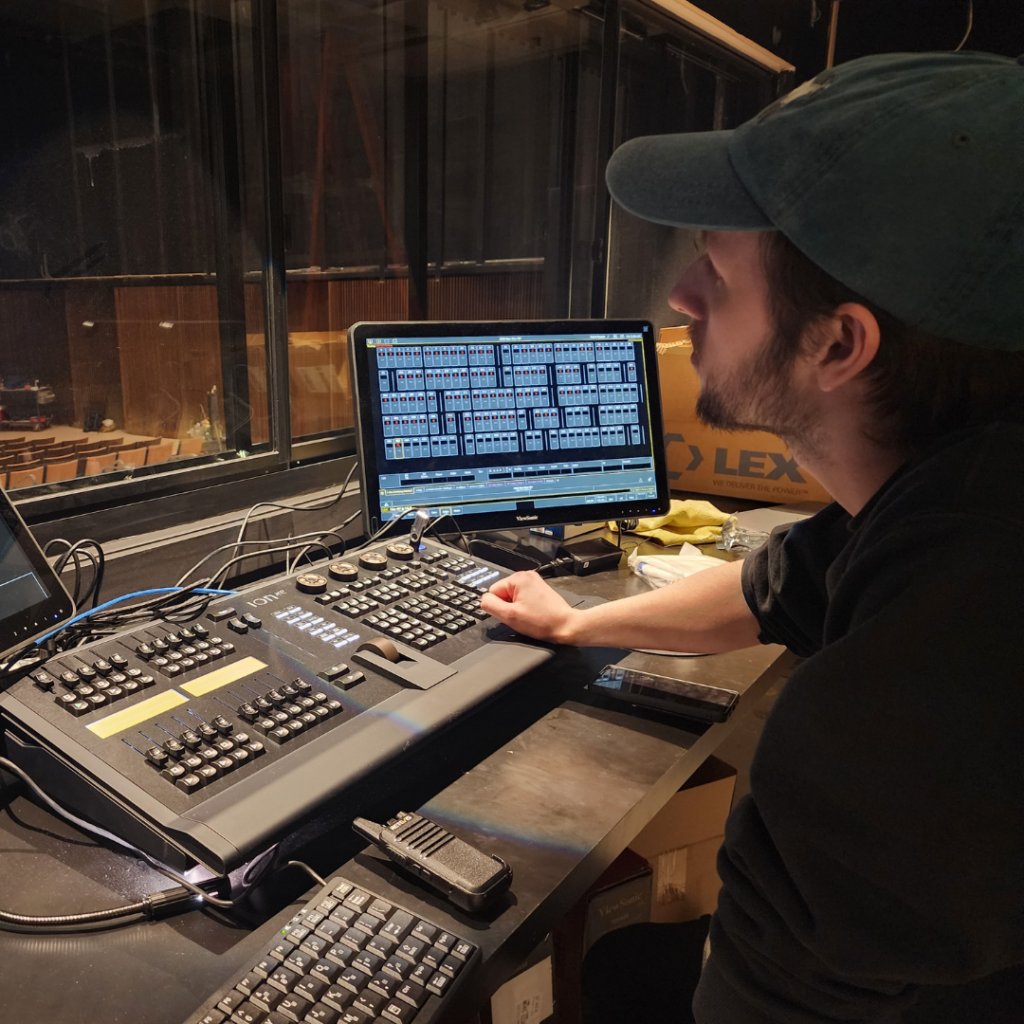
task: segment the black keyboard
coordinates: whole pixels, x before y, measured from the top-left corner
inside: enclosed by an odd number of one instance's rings
[[[476,945],[338,876],[319,890],[281,931],[268,936],[267,948],[239,975],[187,1020],[186,1024],[398,1024],[436,1019],[452,991],[473,969],[479,957]]]

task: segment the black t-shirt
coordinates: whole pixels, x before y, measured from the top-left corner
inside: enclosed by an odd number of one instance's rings
[[[806,658],[790,679],[769,716],[751,768],[751,792],[731,814],[718,864],[723,887],[711,934],[713,953],[694,1001],[697,1024],[742,1024],[921,1020],[981,1024],[937,1009],[950,989],[1024,962],[1024,658],[1019,647],[1024,625],[1024,423],[1018,414],[950,436],[896,473],[856,518],[833,504],[809,520],[774,532],[769,542],[746,560],[743,579],[746,600],[761,624],[761,641],[782,643]]]

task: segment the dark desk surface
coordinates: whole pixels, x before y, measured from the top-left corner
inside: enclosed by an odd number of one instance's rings
[[[595,702],[580,688],[566,690],[568,699],[496,747],[478,736],[484,754],[459,771],[457,765],[423,811],[512,865],[516,877],[505,908],[487,920],[472,919],[392,871],[390,863],[352,837],[314,844],[307,859],[324,875],[340,873],[480,944],[483,964],[457,993],[449,1018],[468,1015],[514,972],[526,955],[773,684],[789,672],[793,659],[780,647],[759,647],[706,658],[670,658],[630,653],[622,664],[738,690],[744,695],[732,719],[701,734],[685,731],[663,715],[629,715]],[[253,897],[258,904],[240,924],[205,910],[88,934],[34,936],[0,931],[0,1003],[4,1019],[26,1024],[180,1024],[268,941],[250,928],[274,916],[283,924],[294,910],[289,903],[307,890],[307,879],[291,868]],[[70,913],[107,907],[171,886],[169,881],[144,865],[101,846],[21,797],[0,799],[0,870],[3,909],[33,915]],[[646,584],[625,572],[557,580],[558,587],[611,598],[646,590]],[[579,669],[593,674],[609,660],[605,651],[582,651]],[[522,686],[545,685],[532,676]]]

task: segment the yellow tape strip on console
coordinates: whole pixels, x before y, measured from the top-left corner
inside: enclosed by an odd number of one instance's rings
[[[247,657],[239,661],[222,667],[204,675],[189,683],[182,685],[181,689],[195,697],[200,697],[216,689],[230,684],[267,667],[267,665],[254,657]]]
[[[172,689],[108,716],[94,723],[90,724],[87,728],[101,738],[108,738],[122,731],[138,725],[181,704],[187,703],[188,698]]]

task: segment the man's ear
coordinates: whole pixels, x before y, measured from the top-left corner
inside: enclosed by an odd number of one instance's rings
[[[854,378],[870,364],[877,354],[880,342],[880,330],[876,317],[867,307],[858,303],[844,303],[836,308],[823,330],[820,344],[815,355],[815,373],[818,385],[823,392],[833,392]]]

